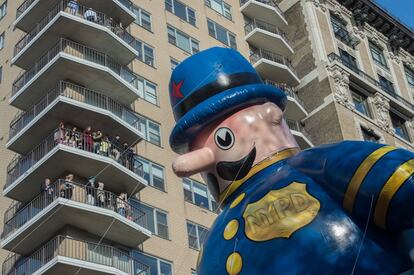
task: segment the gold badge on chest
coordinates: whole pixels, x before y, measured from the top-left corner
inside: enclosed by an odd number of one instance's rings
[[[255,203],[248,204],[243,214],[245,225],[245,232],[247,237],[254,241],[267,241],[276,238],[289,238],[294,232],[310,223],[316,216],[320,208],[320,202],[306,191],[306,184],[294,182],[289,185],[278,190],[273,190],[269,192],[263,197]]]

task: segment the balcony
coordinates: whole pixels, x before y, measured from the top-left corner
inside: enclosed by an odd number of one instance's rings
[[[294,53],[293,49],[290,46],[287,38],[284,32],[276,26],[257,19],[253,19],[253,20],[246,24],[244,28],[246,34],[245,38],[248,43],[255,46],[256,48],[260,48],[264,50],[287,56]]]
[[[119,64],[112,58],[106,54],[67,39],[61,38],[57,43],[38,60],[32,68],[19,75],[17,79],[13,82],[10,104],[21,109],[27,109],[35,102],[39,101],[44,95],[42,92],[51,90],[55,84],[62,79],[70,79],[74,82],[92,89],[101,91],[102,93],[115,99],[122,104],[128,105],[139,97],[138,92],[131,83],[136,79],[135,74],[127,67]]]
[[[89,46],[95,49],[106,53],[111,56],[121,64],[129,64],[138,54],[133,45],[135,40],[121,25],[105,14],[94,10],[89,7],[79,5],[77,10],[72,9],[70,5],[72,0],[60,0],[53,8],[49,9],[49,13],[42,19],[26,34],[17,43],[14,49],[14,56],[12,63],[22,68],[27,69],[43,54],[45,50],[51,47],[55,44],[59,37],[64,37]]]
[[[260,74],[263,79],[267,79],[278,82],[286,83],[292,86],[297,86],[300,82],[299,78],[296,75],[296,73],[290,61],[285,57],[281,55],[261,49],[251,49],[250,61],[254,67]]]
[[[50,91],[38,102],[32,106],[26,111],[18,113],[10,124],[9,136],[9,140],[6,145],[7,148],[21,154],[28,152],[31,148],[40,143],[46,134],[52,132],[61,121],[84,129],[90,125],[108,135],[114,137],[118,135],[122,137],[122,141],[132,145],[142,140],[145,135],[144,131],[141,127],[142,116],[125,106],[107,96],[66,81],[60,81],[57,86]]]
[[[51,187],[50,191],[43,191],[31,201],[21,208],[9,208],[13,212],[6,215],[11,218],[5,222],[1,245],[3,249],[12,250],[17,253],[24,254],[28,253],[46,241],[57,232],[68,225],[78,228],[95,235],[102,236],[108,225],[112,223],[111,230],[105,235],[106,239],[128,247],[135,248],[150,237],[152,233],[147,229],[147,217],[144,213],[127,202],[119,199],[117,195],[111,192],[90,187],[77,183],[59,179]],[[30,233],[30,239],[26,238]]]
[[[294,88],[282,83],[278,83],[270,80],[264,80],[265,84],[271,85],[276,87],[282,90],[286,95],[288,99],[288,101],[285,112],[285,117],[293,120],[298,121],[302,119],[308,115],[308,114],[304,106],[304,102],[300,99],[296,93]]]
[[[390,104],[397,109],[406,115],[410,116],[414,116],[414,105],[410,102],[397,94],[392,86],[388,86],[382,85],[375,79],[361,70],[354,64],[351,63],[344,58],[341,57],[335,53],[330,53],[328,56],[329,61],[333,64],[336,64],[347,71],[350,75],[349,77],[352,82],[360,86],[368,91],[372,93],[380,92],[386,97],[390,100]]]
[[[58,235],[29,256],[25,257],[15,254],[7,258],[2,265],[2,274],[6,275],[55,274],[75,274],[79,275],[94,274],[145,275],[149,274],[149,267],[133,258],[126,252],[111,246],[80,240],[65,236]]]
[[[91,136],[80,132],[72,131],[68,129],[60,128],[55,131],[25,155],[17,156],[12,160],[7,169],[6,183],[3,191],[3,195],[22,202],[26,202],[32,199],[34,195],[40,190],[41,184],[46,177],[53,179],[58,178],[69,171],[78,175],[86,178],[97,175],[97,180],[104,182],[107,188],[118,194],[124,192],[132,195],[138,192],[147,185],[146,180],[142,178],[143,174],[142,163],[137,159],[137,155],[129,150],[125,151],[112,145],[109,141],[101,142],[99,148],[95,148]]]
[[[296,140],[299,146],[302,150],[312,147],[313,147],[311,140],[309,135],[299,121],[289,120],[291,119],[286,119],[286,122],[288,126]]]
[[[25,0],[18,8],[16,12],[16,21],[13,23],[16,27],[28,33],[40,20],[46,16],[50,8],[56,4],[56,0]],[[122,23],[122,25],[126,27],[134,21],[136,17],[132,10],[133,3],[128,0],[101,0],[97,1],[93,0],[78,0],[79,5],[84,5],[90,7],[95,10],[108,14],[118,22]],[[75,9],[76,9],[76,5],[70,5]]]
[[[286,20],[282,11],[274,0],[240,0],[240,7],[241,5],[240,11],[245,15],[250,18],[255,18],[262,21],[278,26],[282,28],[286,27],[288,24]]]

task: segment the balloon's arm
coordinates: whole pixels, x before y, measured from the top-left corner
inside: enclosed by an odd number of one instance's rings
[[[337,201],[354,220],[363,222],[368,220],[383,229],[395,231],[414,228],[414,153],[406,150],[375,143],[355,141],[346,141],[340,143],[318,147],[303,151],[297,157],[290,159],[289,164],[310,177],[325,189],[328,194]]]

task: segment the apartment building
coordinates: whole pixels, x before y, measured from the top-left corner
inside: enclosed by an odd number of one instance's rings
[[[287,121],[300,147],[304,149],[323,143],[351,139],[381,142],[412,149],[414,139],[412,93],[414,85],[413,35],[410,29],[369,0],[287,0],[281,1],[259,0],[206,0],[202,1],[176,0],[30,0],[0,1],[0,175],[3,191],[0,206],[3,216],[0,258],[3,263],[2,274],[194,274],[198,255],[204,237],[215,218],[218,206],[199,177],[180,179],[173,174],[170,165],[175,156],[169,147],[168,138],[174,122],[169,102],[168,83],[171,70],[185,58],[201,50],[215,46],[235,48],[248,58],[267,84],[279,86],[288,96]],[[44,186],[47,178],[52,184]]]

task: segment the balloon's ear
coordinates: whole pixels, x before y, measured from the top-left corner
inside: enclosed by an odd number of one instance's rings
[[[215,163],[215,158],[214,154],[210,148],[206,147],[187,153],[183,155],[179,156],[173,161],[172,168],[175,174],[180,177],[187,177],[206,170]]]

